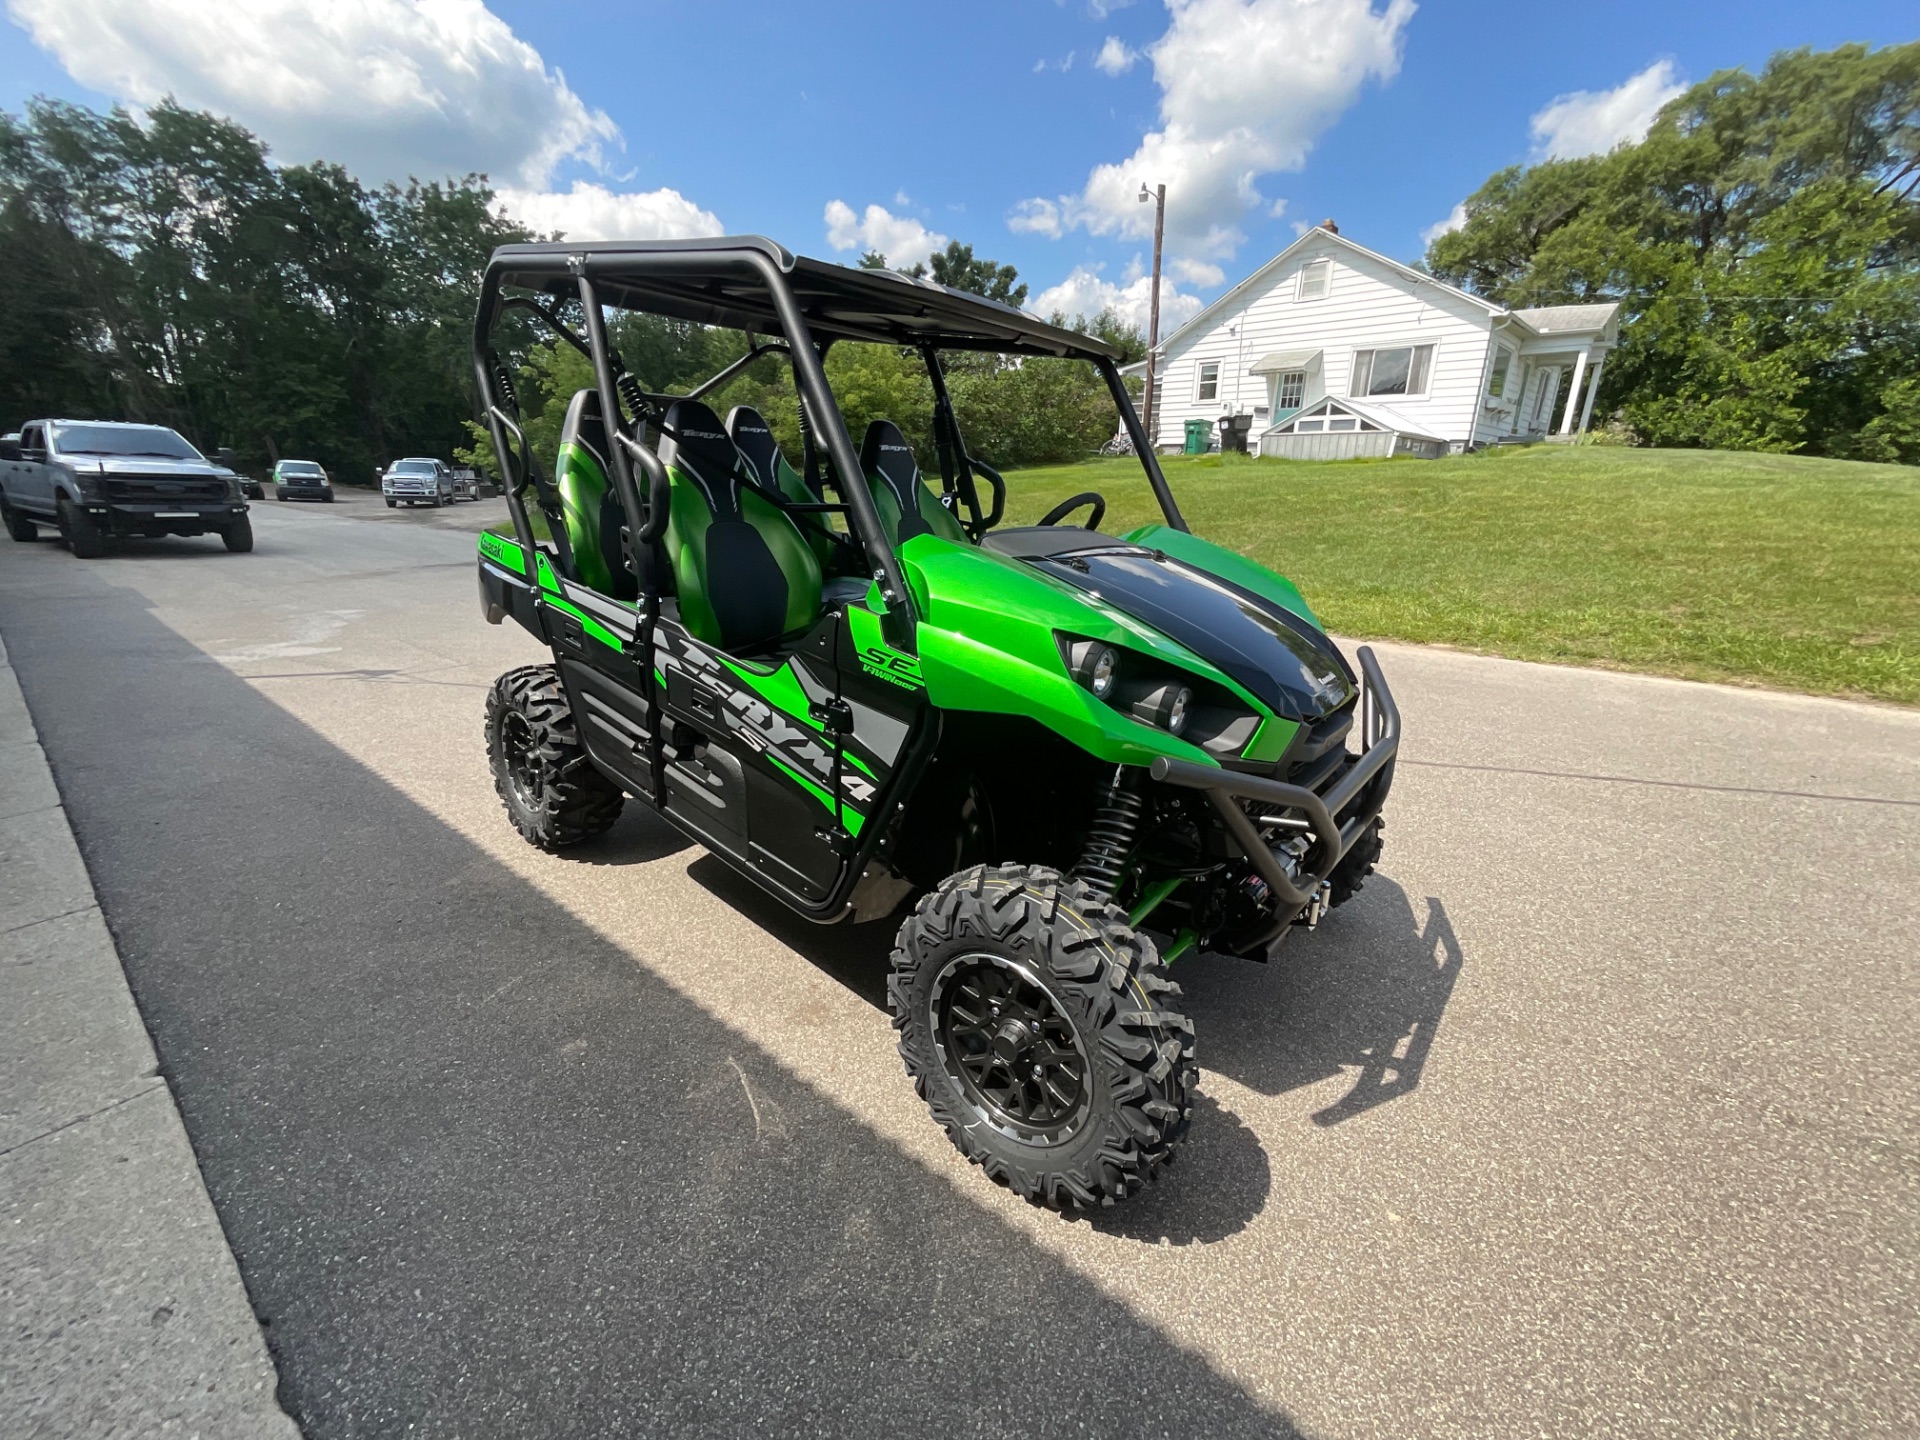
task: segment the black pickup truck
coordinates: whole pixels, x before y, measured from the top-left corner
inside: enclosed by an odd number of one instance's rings
[[[219,534],[230,552],[251,551],[254,540],[241,480],[233,471],[206,458],[175,431],[156,425],[51,419],[27,422],[16,437],[0,438],[0,520],[13,540],[34,540],[41,524],[54,525],[77,558],[103,555],[112,537]]]

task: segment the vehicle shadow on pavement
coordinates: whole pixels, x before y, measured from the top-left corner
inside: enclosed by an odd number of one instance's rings
[[[1272,1096],[1358,1071],[1348,1094],[1311,1117],[1320,1126],[1335,1125],[1417,1089],[1465,957],[1441,899],[1427,896],[1419,906],[1387,876],[1374,875],[1355,899],[1333,914],[1314,932],[1293,934],[1265,967],[1228,957],[1202,956],[1179,966],[1188,1010],[1203,1041],[1201,1064]]]
[[[164,627],[135,592],[85,574],[47,592],[0,586],[0,626],[220,1217],[281,1371],[281,1400],[308,1436],[571,1436],[778,1433],[1297,1436],[1286,1419],[962,1194],[392,786]],[[1163,1187],[1162,1202],[1207,1203],[1198,1185]]]
[[[687,874],[725,905],[735,910],[882,1013],[889,1010],[886,989],[894,940],[907,914],[907,907],[884,919],[860,924],[845,922],[829,925],[814,924],[793,912],[719,858],[705,852],[689,866]]]

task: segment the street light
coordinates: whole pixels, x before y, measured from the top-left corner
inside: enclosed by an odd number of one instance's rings
[[[1158,445],[1154,414],[1156,355],[1157,348],[1166,185],[1159,185],[1150,190],[1143,181],[1138,197],[1139,203],[1155,202],[1156,206],[1150,304],[1150,320],[1146,378],[1143,395],[1144,427],[1150,447]]]

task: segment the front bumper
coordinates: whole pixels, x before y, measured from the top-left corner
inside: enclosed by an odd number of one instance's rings
[[[1401,732],[1401,717],[1370,647],[1361,647],[1357,653],[1363,677],[1360,711],[1361,754],[1337,771],[1320,790],[1162,756],[1153,761],[1150,774],[1157,781],[1204,791],[1230,835],[1282,903],[1296,912],[1317,901],[1322,887],[1343,858],[1379,817],[1390,789]],[[1265,841],[1240,799],[1294,813],[1305,823],[1311,846],[1303,860],[1291,870]]]
[[[221,530],[248,512],[245,502],[221,501],[214,502],[170,503],[118,502],[85,504],[82,508],[108,533],[118,536],[193,536]]]
[[[290,500],[308,499],[325,501],[334,498],[331,486],[278,484],[276,488],[277,499]]]

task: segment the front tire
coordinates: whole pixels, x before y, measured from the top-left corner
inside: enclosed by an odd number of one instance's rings
[[[1179,993],[1151,941],[1127,926],[1124,911],[1099,900],[1084,884],[1039,867],[978,867],[951,877],[923,899],[899,931],[888,992],[900,1053],[920,1095],[957,1148],[996,1181],[1035,1204],[1061,1210],[1109,1206],[1139,1191],[1169,1163],[1189,1125],[1195,1079],[1191,1022],[1171,1007]]]
[[[396,500],[389,498],[385,500],[387,508],[396,508],[397,504]]]
[[[249,516],[243,515],[220,530],[227,551],[235,553],[250,553],[254,547],[254,540]]]
[[[21,515],[9,506],[0,501],[0,521],[4,521],[6,532],[15,542],[31,542],[37,539],[38,527],[34,522]]]
[[[548,664],[518,668],[500,677],[490,690],[486,709],[485,740],[496,789],[514,826],[529,843],[551,852],[602,834],[619,818],[625,793],[595,767],[579,741],[577,727],[556,669]]]
[[[108,538],[95,521],[82,510],[75,506],[63,495],[58,502],[57,509],[59,530],[73,556],[82,559],[102,558],[108,551]]]

